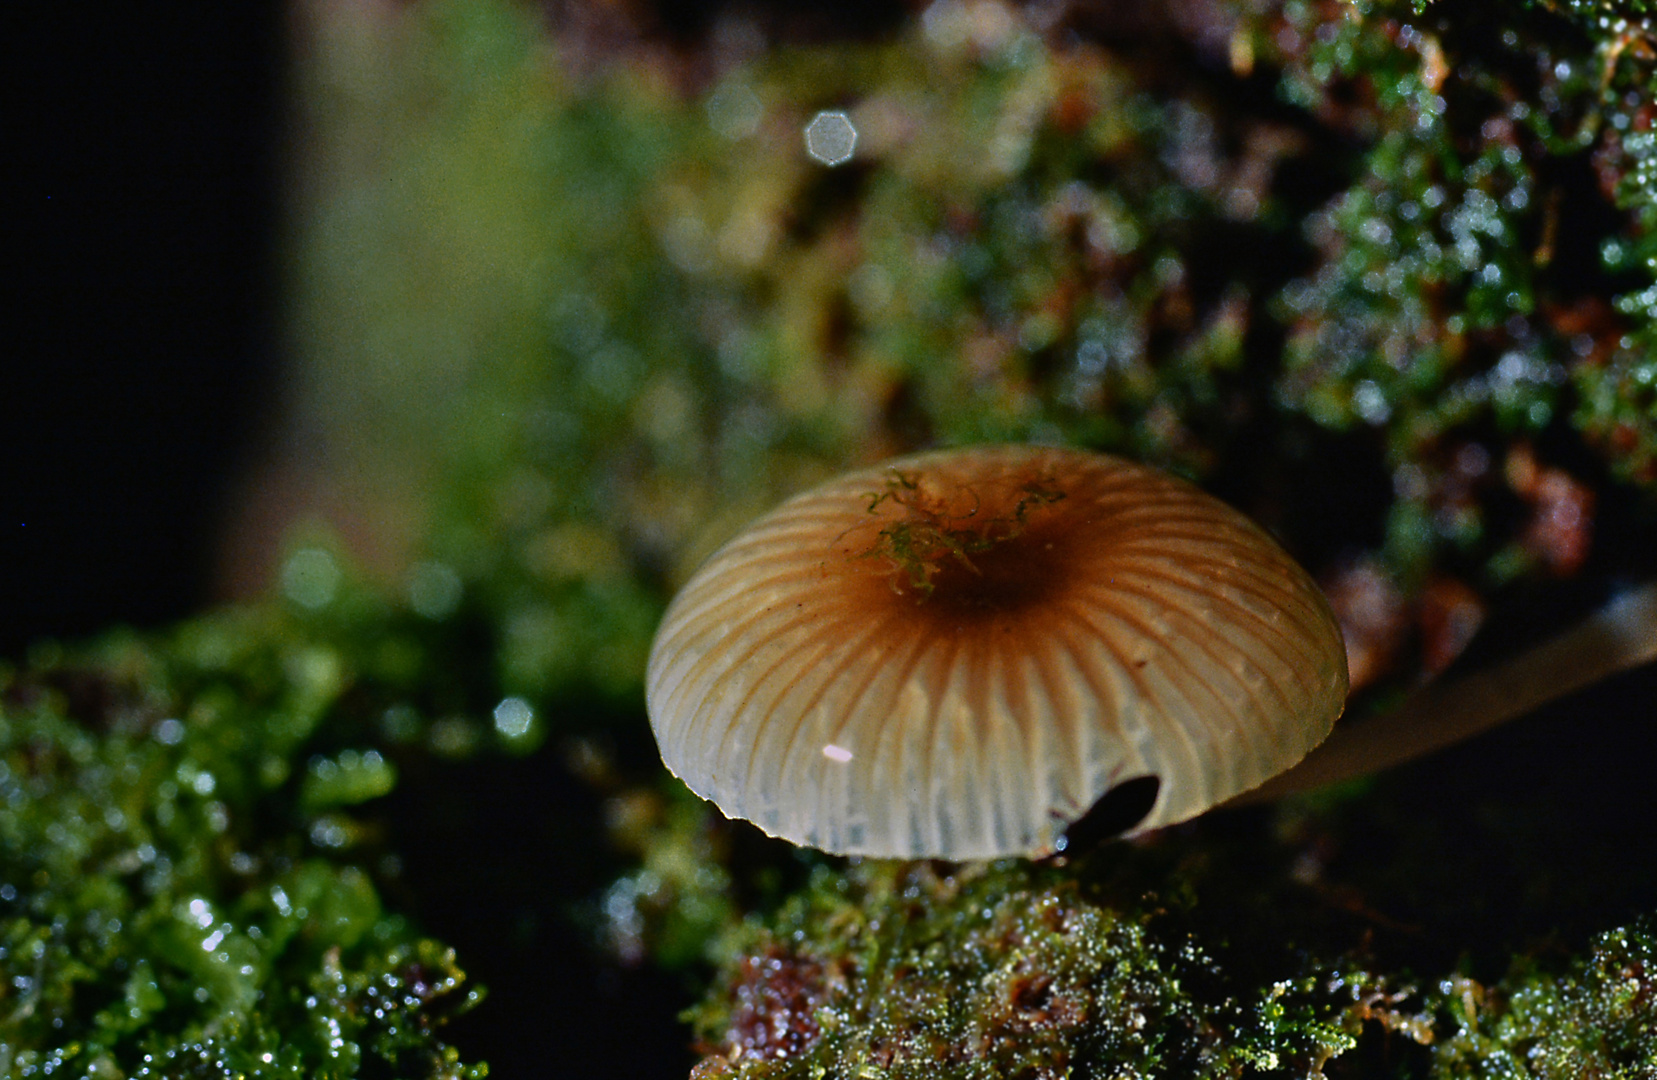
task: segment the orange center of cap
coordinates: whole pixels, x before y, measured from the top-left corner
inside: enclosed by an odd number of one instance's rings
[[[920,603],[933,602],[951,607],[1002,609],[1024,605],[1040,596],[1059,530],[1052,507],[1066,496],[1050,472],[993,477],[968,484],[933,473],[893,469],[883,490],[869,494],[869,523],[853,527],[842,539],[848,559],[874,560],[888,576],[891,591]]]

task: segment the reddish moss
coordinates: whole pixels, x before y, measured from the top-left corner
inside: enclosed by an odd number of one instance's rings
[[[773,945],[760,953],[739,959],[730,990],[732,1005],[728,1029],[718,1047],[702,1047],[712,1059],[728,1061],[747,1059],[778,1062],[793,1058],[811,1049],[822,1035],[815,1013],[829,995],[824,964]],[[717,1075],[718,1065],[707,1064],[707,1075]]]

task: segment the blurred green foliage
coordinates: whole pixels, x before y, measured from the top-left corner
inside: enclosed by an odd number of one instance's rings
[[[846,467],[922,446],[1002,439],[1066,442],[1125,452],[1200,480],[1264,522],[1327,584],[1355,565],[1379,565],[1407,609],[1436,576],[1451,575],[1481,594],[1580,570],[1595,531],[1594,491],[1657,485],[1657,416],[1651,34],[1630,18],[1440,3],[1418,18],[1407,5],[1337,1],[1199,5],[1199,45],[1149,35],[1143,53],[1036,26],[1001,4],[942,0],[897,41],[776,48],[713,68],[613,57],[585,74],[518,9],[476,2],[422,4],[393,20],[329,25],[340,45],[309,68],[314,192],[300,226],[300,341],[309,359],[304,403],[330,451],[329,483],[366,502],[417,553],[451,569],[501,620],[500,678],[511,691],[535,695],[589,685],[634,694],[660,597],[739,524],[786,493]],[[843,108],[860,135],[852,161],[830,169],[807,156],[801,133],[815,111]]]

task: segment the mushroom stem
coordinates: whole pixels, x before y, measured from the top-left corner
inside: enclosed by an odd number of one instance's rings
[[[1338,724],[1331,736],[1294,767],[1230,801],[1229,806],[1269,801],[1385,769],[1463,740],[1612,675],[1657,659],[1657,580],[1622,593],[1579,624],[1510,659],[1441,685],[1429,686],[1392,713],[1356,723]]]

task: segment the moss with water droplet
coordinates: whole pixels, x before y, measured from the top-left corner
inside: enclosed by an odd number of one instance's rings
[[[1389,4],[1362,4],[1338,20],[1329,5],[1294,0],[1283,7],[1279,61],[1286,95],[1365,140],[1360,178],[1308,221],[1307,236],[1321,254],[1316,271],[1290,284],[1277,300],[1289,330],[1284,398],[1321,425],[1337,430],[1370,429],[1383,439],[1387,468],[1422,476],[1442,474],[1441,453],[1472,440],[1488,445],[1514,440],[1557,442],[1572,422],[1579,427],[1617,474],[1642,485],[1652,482],[1657,413],[1637,380],[1655,323],[1648,294],[1657,274],[1632,254],[1652,244],[1653,193],[1640,158],[1650,126],[1650,34],[1626,23],[1578,28],[1538,13],[1503,29],[1482,22],[1469,5],[1437,5],[1414,21]],[[1488,581],[1507,579],[1512,551],[1501,538],[1494,499],[1478,496],[1456,516],[1443,514],[1429,482],[1401,492],[1394,520],[1415,522],[1391,533],[1386,560],[1403,578],[1418,580],[1455,545],[1458,560],[1483,557]]]
[[[1487,987],[1466,979],[1450,979],[1441,984],[1438,996],[1443,1035],[1435,1053],[1435,1075],[1450,1080],[1527,1076],[1545,1080],[1592,1076],[1643,1078],[1657,1072],[1657,923],[1648,920],[1598,936],[1587,955],[1559,971],[1542,971],[1534,960],[1521,960],[1514,973],[1501,983]]]
[[[690,1015],[706,1057],[692,1074],[698,1078],[867,1077],[917,1078],[1296,1075],[1478,1077],[1646,1076],[1657,1063],[1657,943],[1649,921],[1600,934],[1582,958],[1547,964],[1522,956],[1507,977],[1484,984],[1458,973],[1425,987],[1393,972],[1356,937],[1343,953],[1335,943],[1374,915],[1318,890],[1251,881],[1276,896],[1238,903],[1231,891],[1255,877],[1235,852],[1222,857],[1198,841],[1174,861],[1116,850],[1068,869],[1008,863],[991,866],[861,863],[840,874],[821,867],[809,886],[771,917],[728,934],[720,983]]]
[[[1117,883],[1025,864],[949,868],[865,863],[840,876],[825,872],[763,928],[751,927],[738,935],[720,990],[692,1015],[708,1055],[695,1075],[749,1077],[1028,1077],[1147,1075],[1218,1076],[1285,1069],[1308,1075],[1356,1046],[1367,1022],[1415,1041],[1431,1038],[1427,1020],[1409,1010],[1419,996],[1389,991],[1384,979],[1355,962],[1319,967],[1296,955],[1294,937],[1267,951],[1251,940],[1242,954],[1203,931],[1190,881],[1163,881],[1159,895],[1125,896]]]
[[[399,1075],[451,1078],[482,1076],[441,1040],[443,1023],[479,1000],[452,954],[382,906],[381,888],[363,862],[376,846],[343,807],[385,794],[394,781],[378,719],[388,707],[451,693],[429,664],[443,632],[356,595],[320,613],[234,612],[194,621],[150,641],[123,634],[75,651],[43,646],[29,664],[0,671],[0,1067],[6,1075],[339,1077],[393,1070]]]

